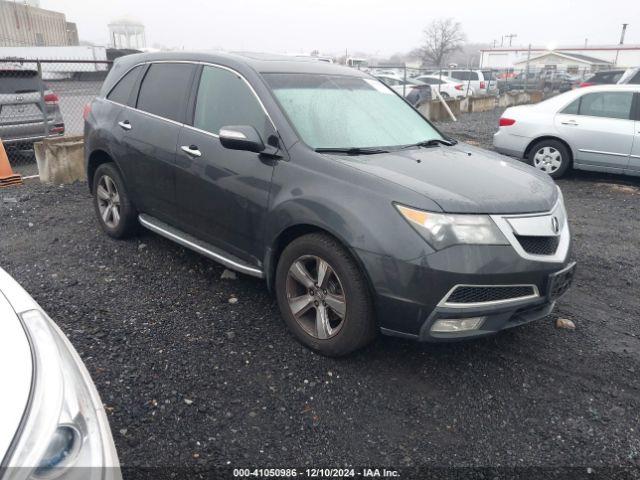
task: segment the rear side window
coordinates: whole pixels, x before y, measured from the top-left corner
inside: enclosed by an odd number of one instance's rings
[[[638,71],[629,81],[628,83],[631,84],[640,84],[640,71]]]
[[[218,135],[221,127],[234,125],[253,126],[266,142],[272,132],[266,115],[256,97],[242,78],[233,72],[218,67],[205,66],[202,71],[197,96],[194,118],[194,127]]]
[[[600,92],[583,95],[580,100],[579,114],[583,115],[621,119],[630,119],[633,96],[633,92]]]
[[[566,114],[578,115],[579,111],[580,103],[581,99],[579,98],[575,100],[564,109],[561,113]]]
[[[482,71],[483,76],[485,81],[489,81],[494,79],[492,71]]]
[[[590,79],[586,82],[596,83],[607,84],[615,84],[619,81],[622,76],[624,72],[622,71],[612,71],[608,72],[603,72],[597,73]]]
[[[40,92],[41,82],[36,71],[28,70],[0,70],[0,94],[12,94],[19,93]]]
[[[464,71],[453,71],[451,74],[452,77],[459,80],[477,80],[480,78],[479,77],[477,72]]]
[[[107,96],[107,99],[125,105],[128,103],[134,86],[142,69],[142,66],[137,66],[124,75]]]
[[[158,63],[150,66],[142,82],[137,103],[137,109],[175,121],[182,122],[188,93],[190,91],[192,76],[195,66],[191,64],[171,63]]]

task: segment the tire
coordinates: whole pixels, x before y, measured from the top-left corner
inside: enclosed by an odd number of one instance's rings
[[[570,151],[565,144],[557,140],[551,139],[546,139],[535,143],[529,152],[528,157],[529,163],[536,168],[548,174],[554,179],[562,177],[570,166],[572,160]]]
[[[334,238],[326,234],[314,233],[297,238],[287,246],[280,257],[276,271],[275,288],[278,304],[283,318],[290,331],[305,346],[324,355],[332,357],[344,356],[370,343],[376,336],[378,329],[374,316],[372,299],[364,276],[350,253]],[[320,261],[324,261],[328,266],[323,284],[319,287],[318,266]],[[294,309],[299,310],[295,316]],[[326,318],[326,322],[318,321]],[[299,269],[300,264],[305,268]]]
[[[134,235],[138,230],[138,213],[131,201],[123,180],[119,171],[114,163],[105,163],[98,167],[93,178],[93,186],[94,208],[101,227],[111,238],[122,239]],[[110,206],[110,214],[104,211]]]
[[[446,92],[440,92],[440,94],[444,100],[446,100],[450,99],[449,93],[448,95]]]

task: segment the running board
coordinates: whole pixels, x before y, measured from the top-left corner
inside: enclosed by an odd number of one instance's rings
[[[173,227],[151,216],[144,214],[140,214],[138,218],[141,225],[150,230],[180,245],[203,255],[229,268],[248,275],[260,278],[264,278],[263,271],[234,256]]]

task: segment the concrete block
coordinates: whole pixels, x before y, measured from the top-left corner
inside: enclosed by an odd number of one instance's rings
[[[70,183],[80,180],[85,180],[86,176],[84,162],[84,144],[82,135],[73,137],[63,137],[43,140],[34,144],[34,149],[40,177],[40,181],[44,183],[51,183],[56,185]]]
[[[432,121],[447,121],[451,119],[447,111],[439,100],[433,100],[429,102],[425,102],[418,106],[418,110],[427,118]],[[459,100],[450,99],[446,101],[454,116],[458,117],[460,113],[460,107],[461,101]]]
[[[487,96],[483,97],[473,97],[469,98],[468,103],[469,106],[468,111],[469,113],[482,112],[493,110],[496,106],[496,98],[492,96]]]

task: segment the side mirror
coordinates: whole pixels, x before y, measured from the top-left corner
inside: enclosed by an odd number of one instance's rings
[[[219,132],[219,138],[223,147],[233,150],[248,151],[256,153],[259,153],[265,150],[265,146],[259,134],[255,128],[251,126],[223,126]]]

